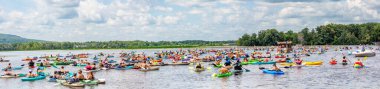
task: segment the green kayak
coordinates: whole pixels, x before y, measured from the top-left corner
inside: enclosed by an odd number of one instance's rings
[[[254,64],[256,62],[241,62],[242,65]]]
[[[69,65],[75,62],[73,61],[62,62],[54,61],[54,64],[57,65]]]
[[[231,76],[233,73],[231,72],[227,72],[229,73],[219,74],[214,74],[215,77],[219,77],[219,78]]]
[[[214,65],[215,68],[220,68],[224,65],[222,64],[218,64],[220,65]]]

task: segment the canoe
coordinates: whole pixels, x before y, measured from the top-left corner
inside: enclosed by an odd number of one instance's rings
[[[40,76],[29,78],[30,77],[26,78],[23,78],[20,80],[25,81],[32,81],[41,80],[46,78],[46,76],[44,76],[38,75]]]
[[[132,66],[128,66],[124,68],[115,67],[117,68],[114,69],[119,70],[125,70],[132,69],[134,67]]]
[[[1,75],[0,78],[12,78],[25,77],[27,75],[25,74],[17,74],[15,75]]]
[[[196,72],[201,72],[205,70],[205,68],[203,67],[201,68],[195,68],[194,72],[195,71]]]
[[[365,52],[360,52],[355,54],[355,57],[371,57],[376,56],[376,53],[372,51],[363,51]]]
[[[313,62],[305,62],[305,65],[322,65],[323,63],[323,61],[317,61]]]
[[[145,69],[138,69],[143,72],[152,71],[159,70],[159,67],[151,67],[153,68]]]
[[[223,77],[227,77],[232,75],[234,73],[231,72],[227,72],[229,73],[219,74],[214,74],[213,76],[221,78]]]
[[[354,64],[354,68],[362,68],[365,67],[357,64]]]
[[[61,82],[61,85],[71,87],[84,87],[85,85],[80,82],[75,83],[71,83],[71,84],[67,82],[63,82],[62,84]]]
[[[333,65],[337,64],[337,61],[331,61],[329,62],[332,66]]]
[[[0,60],[0,62],[9,62],[11,60],[6,60],[2,59],[4,60]]]
[[[181,62],[183,63],[171,63],[167,65],[189,65],[191,63],[185,63]]]
[[[263,69],[263,71],[262,69],[263,73],[270,74],[284,74],[284,72],[282,71],[277,71],[273,70]]]
[[[265,64],[275,64],[277,62],[273,61],[268,61],[270,62],[258,62],[252,63],[256,65]]]
[[[20,66],[16,66],[18,67],[12,67],[11,71],[12,70],[20,70],[24,67]],[[5,69],[6,68],[1,69],[4,71]]]

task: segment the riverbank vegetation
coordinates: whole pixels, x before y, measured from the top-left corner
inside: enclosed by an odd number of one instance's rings
[[[237,40],[237,45],[240,46],[259,46],[274,45],[279,41],[292,41],[293,44],[316,45],[349,45],[368,44],[372,44],[372,42],[376,42],[380,41],[380,23],[366,23],[364,24],[330,24],[318,26],[317,27],[312,29],[306,28],[303,29],[299,32],[294,32],[291,30],[285,32],[283,31],[279,31],[275,29],[270,29],[259,31],[258,33],[246,34],[245,34]]]
[[[49,50],[62,49],[66,50],[75,49],[139,49],[160,48],[188,48],[204,46],[221,46],[235,43],[235,41],[210,41],[192,40],[189,40],[185,41],[161,41],[157,42],[141,41],[118,41],[98,42],[93,41],[89,42],[36,42],[16,43],[4,44],[0,44],[0,50],[6,51],[7,50]]]

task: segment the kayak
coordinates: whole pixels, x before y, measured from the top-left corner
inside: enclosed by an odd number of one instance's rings
[[[256,62],[241,62],[242,65],[254,64]]]
[[[98,80],[83,80],[79,82],[82,84],[87,85],[97,85],[98,84]]]
[[[305,62],[305,65],[322,65],[323,61],[316,61],[314,62]]]
[[[201,68],[195,68],[194,72],[195,71],[196,72],[201,72],[205,70],[205,68],[203,67]]]
[[[337,64],[337,61],[331,61],[329,62],[332,66],[333,65]]]
[[[154,63],[149,66],[164,66],[169,64],[161,63]]]
[[[125,70],[132,69],[134,67],[132,66],[128,66],[124,68],[115,67],[117,68],[114,69],[119,70]]]
[[[159,67],[151,67],[153,68],[145,69],[141,69],[139,70],[143,72],[152,71],[159,70]]]
[[[41,80],[46,78],[46,76],[42,76],[40,75],[36,77],[34,77],[28,78],[30,77],[26,78],[23,78],[20,80],[25,81],[32,81]]]
[[[343,62],[342,65],[347,65],[348,63],[347,62]]]
[[[20,66],[16,66],[18,67],[12,67],[11,70],[20,70],[24,67]],[[6,68],[1,69],[4,71],[5,69]]]
[[[256,65],[265,64],[275,64],[277,62],[273,61],[268,61],[270,62],[258,62],[252,63]]]
[[[57,82],[57,79],[55,78],[51,78],[47,81],[50,82]]]
[[[55,61],[54,60],[54,64],[57,65],[69,65],[73,63],[74,61],[61,62]]]
[[[171,64],[167,64],[170,65],[189,65],[191,63],[169,63]]]
[[[12,78],[25,77],[27,75],[25,74],[17,74],[15,75],[1,75],[0,78]]]
[[[214,74],[213,76],[221,78],[224,77],[228,77],[232,75],[234,73],[231,72],[227,72],[229,73],[219,74]]]
[[[354,68],[362,68],[365,67],[358,64],[354,64]]]
[[[76,65],[72,65],[78,67],[83,67],[87,65],[88,64],[78,64]]]
[[[75,83],[71,83],[71,84],[67,82],[63,82],[62,84],[61,82],[61,85],[71,87],[84,87],[85,85],[80,82]]]
[[[220,65],[214,65],[215,68],[220,68],[224,65],[222,64],[218,64]]]
[[[0,60],[0,62],[9,62],[11,60],[6,60],[2,59],[4,60]]]
[[[277,71],[273,70],[263,69],[263,71],[262,69],[263,73],[272,74],[284,74],[284,72],[282,71]]]

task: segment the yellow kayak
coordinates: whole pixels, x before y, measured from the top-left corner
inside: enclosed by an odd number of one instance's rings
[[[317,61],[313,62],[305,62],[305,65],[322,65],[323,63],[323,61]]]
[[[280,63],[280,65],[285,66],[293,66],[297,64],[295,63]]]

